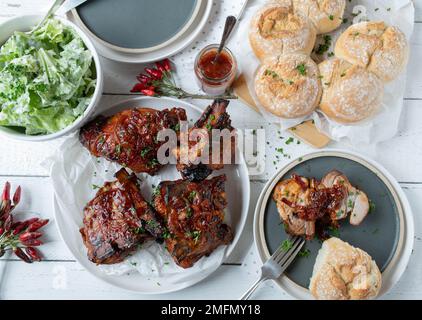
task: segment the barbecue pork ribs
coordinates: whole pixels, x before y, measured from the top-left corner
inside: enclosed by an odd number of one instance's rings
[[[107,182],[98,192],[93,200],[84,208],[84,226],[80,231],[82,235],[84,243],[88,250],[88,256],[91,261],[98,264],[113,264],[121,262],[140,244],[150,239],[162,239],[165,233],[159,218],[156,215],[154,211],[144,199],[140,192],[137,178],[134,174],[129,175],[125,169],[121,169],[116,175],[117,181],[111,182]]]
[[[156,188],[154,199],[154,205],[157,212],[165,222],[168,233],[165,240],[167,249],[177,264],[184,268],[191,268],[202,256],[209,256],[217,247],[231,243],[233,239],[233,233],[230,227],[223,223],[224,217],[224,210],[227,205],[225,190],[225,186],[226,176],[221,176],[198,183],[182,180],[171,182],[163,182]]]
[[[179,131],[180,125],[180,121],[187,121],[185,109],[177,108],[162,111],[146,108],[138,108],[136,109],[126,110],[109,117],[99,117],[82,128],[80,132],[80,142],[96,157],[103,157],[111,161],[129,168],[137,173],[147,173],[153,175],[163,166],[157,161],[157,152],[164,142],[158,142],[157,137],[158,133],[164,129],[172,129]]]
[[[215,170],[223,169],[225,164],[224,159],[229,159],[230,163],[234,163],[236,152],[236,139],[234,133],[234,129],[231,125],[230,115],[226,112],[229,103],[227,100],[215,100],[204,112],[201,117],[189,131],[190,138],[195,131],[199,137],[196,141],[191,141],[186,145],[182,145],[175,149],[173,153],[178,161],[177,168],[183,178],[192,181],[201,181],[207,178]],[[225,130],[231,136],[227,139],[222,138],[213,143],[211,134],[213,129],[220,130]],[[208,161],[201,161],[205,158]]]

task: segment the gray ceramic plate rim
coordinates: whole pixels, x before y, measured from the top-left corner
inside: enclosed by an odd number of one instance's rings
[[[71,12],[77,24],[88,34],[97,41],[103,45],[111,49],[119,52],[137,54],[146,53],[158,50],[174,42],[182,36],[189,28],[192,25],[199,13],[203,0],[197,0],[197,2],[191,16],[179,32],[166,41],[158,45],[152,47],[135,49],[122,47],[114,45],[104,40],[99,37],[87,27],[80,17],[75,7]]]
[[[148,63],[164,59],[174,55],[180,52],[193,42],[199,35],[207,23],[212,12],[213,4],[213,0],[203,0],[200,10],[200,14],[196,18],[194,22],[182,36],[174,42],[163,48],[154,52],[139,54],[132,54],[115,51],[103,45],[94,39],[92,37],[91,39],[100,55],[106,58],[114,61],[133,64],[144,63]],[[69,20],[75,22],[73,15],[69,12],[66,16]]]
[[[268,182],[261,193],[256,206],[254,217],[254,233],[255,245],[262,264],[269,259],[270,255],[266,242],[264,232],[264,218],[266,205],[276,184],[286,173],[300,163],[311,159],[328,156],[345,158],[359,163],[366,167],[377,175],[386,185],[390,190],[394,198],[398,208],[400,224],[400,230],[399,239],[396,251],[389,264],[382,274],[383,278],[383,283],[379,297],[387,293],[398,281],[405,270],[410,258],[414,242],[414,221],[411,208],[406,196],[398,183],[395,179],[386,169],[376,162],[364,156],[354,152],[333,149],[308,154],[292,161],[279,170]],[[308,289],[301,286],[292,281],[287,276],[283,276],[274,281],[280,288],[296,299],[313,299]]]

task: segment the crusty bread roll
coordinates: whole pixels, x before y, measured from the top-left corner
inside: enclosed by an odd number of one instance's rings
[[[294,53],[298,52],[310,54],[315,44],[316,38],[316,31],[312,23],[307,17],[294,13],[290,1],[276,3],[270,3],[263,7],[255,16],[252,20],[250,28],[249,38],[251,46],[256,55],[261,61],[285,53]]]
[[[319,77],[318,67],[306,54],[287,54],[274,58],[266,60],[264,64],[258,69],[255,80],[255,91],[258,99],[263,107],[273,114],[283,118],[298,118],[308,115],[313,112],[318,105],[321,95],[321,83]]]
[[[343,241],[337,238],[331,238],[323,243],[315,263],[313,273],[310,284],[310,291],[315,298],[319,300],[361,300],[374,298],[379,294],[382,283],[382,278],[381,273],[376,264],[368,254],[362,250],[354,247]]]
[[[351,64],[343,60],[333,58],[325,61],[319,64],[319,68],[323,91],[320,108],[328,117],[340,123],[355,123],[368,118],[375,114],[379,109],[382,103],[384,89],[382,81],[374,74],[359,66]]]
[[[351,26],[341,35],[336,44],[335,51],[336,56],[349,62],[366,68],[385,82],[389,82],[397,78],[407,64],[409,52],[409,46],[405,36],[397,27],[389,27],[383,22],[362,22]]]
[[[308,17],[314,24],[318,34],[327,33],[332,31],[336,29],[340,26],[343,21],[343,17],[345,9],[346,4],[346,0],[293,0],[294,11]]]

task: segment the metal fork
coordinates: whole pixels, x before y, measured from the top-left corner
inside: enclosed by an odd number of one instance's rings
[[[252,294],[258,287],[261,283],[267,280],[275,280],[279,278],[290,265],[296,257],[302,248],[306,241],[301,237],[292,237],[290,240],[290,247],[287,251],[284,246],[280,246],[270,259],[262,266],[261,271],[261,276],[257,281],[239,300],[248,300]]]

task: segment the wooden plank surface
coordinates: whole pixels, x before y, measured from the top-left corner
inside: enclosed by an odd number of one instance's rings
[[[88,273],[77,263],[61,240],[55,225],[51,202],[52,189],[47,177],[49,173],[39,164],[45,157],[54,153],[61,140],[51,142],[37,143],[18,142],[2,138],[0,145],[0,186],[7,180],[23,186],[24,200],[18,211],[32,211],[53,220],[47,229],[47,244],[42,248],[46,261],[31,265],[25,264],[12,258],[8,260],[0,259],[0,265],[6,265],[3,281],[0,281],[0,299],[167,299],[196,299],[200,298],[219,299],[237,299],[250,285],[256,279],[259,263],[251,250],[252,234],[253,208],[251,209],[245,231],[239,244],[234,253],[219,270],[208,279],[193,287],[178,293],[158,296],[148,296],[135,294],[117,289],[101,282]],[[422,54],[422,0],[416,0],[415,33],[411,41],[412,49],[403,112],[398,136],[391,140],[380,145],[374,158],[387,168],[401,183],[414,211],[416,229],[414,250],[407,271],[399,283],[385,298],[416,299],[422,297],[422,193],[422,92],[422,65],[420,61]],[[267,174],[252,177],[251,187],[252,191],[251,203],[254,204],[267,178],[291,159],[313,151],[303,144],[285,144],[290,134],[278,132],[276,127],[269,125],[253,111],[238,102],[233,102],[229,110],[232,115],[234,125],[239,128],[258,129],[265,126],[267,139],[266,162]],[[237,4],[230,2],[216,1],[209,26],[192,46],[173,58],[178,67],[178,74],[182,85],[192,91],[198,90],[196,85],[191,81],[193,58],[198,50],[206,44],[219,41],[221,30],[225,16],[236,12]],[[130,97],[129,91],[137,74],[143,69],[142,65],[121,64],[102,59],[105,72],[105,94],[101,102],[100,108],[106,108],[115,103]],[[287,295],[272,283],[268,281],[258,292],[255,298],[262,299],[289,299]],[[274,149],[282,147],[287,157],[280,156]],[[195,101],[199,105],[205,107],[205,101]],[[32,0],[21,0],[30,5]],[[0,8],[5,2],[0,0]],[[333,143],[332,147],[342,147]],[[0,14],[0,20],[4,17]]]
[[[110,286],[101,282],[84,270],[72,257],[58,235],[55,226],[52,209],[46,210],[52,203],[47,191],[39,194],[39,186],[43,184],[43,190],[48,191],[51,187],[45,178],[15,178],[14,183],[22,185],[25,200],[19,211],[33,210],[53,220],[48,228],[48,242],[42,249],[46,261],[29,265],[23,263],[13,258],[8,260],[0,292],[0,298],[7,299],[22,299],[29,298],[42,299],[47,298],[64,299],[68,298],[77,299],[181,299],[196,299],[203,298],[205,291],[209,299],[237,299],[252,283],[257,275],[259,264],[255,256],[251,258],[250,249],[252,242],[252,213],[249,218],[240,246],[236,249],[236,256],[232,256],[229,261],[208,279],[191,288],[187,289],[180,293],[156,296],[149,296],[130,293]],[[415,238],[415,246],[408,269],[398,285],[384,298],[416,299],[422,295],[422,277],[420,273],[422,266],[422,201],[422,184],[403,184],[402,186],[411,203],[414,212],[416,229]],[[261,299],[285,299],[290,298],[270,281],[258,291],[256,298]],[[258,182],[252,182],[252,204],[256,201],[256,197],[265,184]],[[5,177],[0,177],[0,185],[5,181]],[[5,263],[3,258],[0,263]]]

